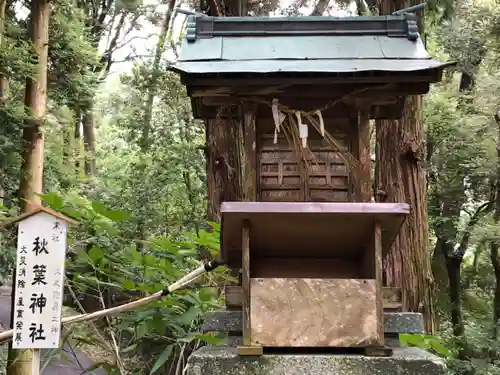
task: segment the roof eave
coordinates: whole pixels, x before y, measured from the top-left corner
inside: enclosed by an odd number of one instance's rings
[[[260,76],[265,76],[270,74],[282,76],[289,75],[298,76],[305,75],[340,76],[344,75],[361,74],[372,72],[384,72],[388,74],[410,74],[415,72],[430,71],[440,71],[450,67],[456,66],[457,62],[443,62],[433,59],[409,60],[395,59],[391,60],[385,59],[369,59],[373,63],[373,67],[365,67],[361,70],[355,65],[363,65],[363,63],[368,63],[368,60],[358,59],[349,60],[324,60],[319,64],[324,65],[328,64],[333,68],[335,64],[343,64],[343,70],[337,69],[319,69],[314,67],[308,68],[307,65],[311,65],[312,60],[295,60],[292,62],[285,60],[235,61],[214,60],[208,61],[182,61],[169,67],[170,70],[179,74],[183,77],[187,77],[195,75],[216,74],[220,76],[229,76],[242,74]],[[246,62],[248,66],[253,64],[254,68],[243,70],[233,69],[233,66],[243,66]],[[353,69],[346,68],[346,61],[351,61]],[[189,65],[200,67],[196,70],[188,69]],[[295,69],[287,69],[286,65],[292,65]],[[280,66],[280,68],[273,70],[272,65]],[[257,66],[262,61],[262,70]],[[202,69],[203,65],[208,68]]]

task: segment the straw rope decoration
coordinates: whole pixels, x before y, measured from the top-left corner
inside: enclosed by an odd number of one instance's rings
[[[353,91],[350,93],[334,101],[312,111],[304,111],[292,109],[280,103],[276,98],[270,103],[262,98],[253,96],[251,97],[242,98],[241,102],[248,102],[270,106],[275,124],[275,136],[274,143],[277,143],[277,133],[282,132],[296,155],[303,160],[306,170],[310,170],[310,161],[314,161],[315,157],[304,139],[308,138],[307,131],[307,126],[310,125],[320,134],[326,142],[339,156],[350,170],[359,170],[359,161],[348,151],[343,149],[342,144],[331,134],[325,130],[321,112],[331,108],[350,97],[354,97],[362,92],[385,90],[392,86],[392,84],[386,84],[375,87],[369,87]],[[262,95],[270,95],[271,91],[275,91],[276,87],[272,90],[268,88],[258,94]],[[307,119],[308,124],[303,123],[301,119]],[[303,134],[305,125],[305,135],[301,136],[301,131]],[[300,177],[305,178],[302,172]],[[301,162],[298,166],[302,169]],[[287,88],[279,86],[278,88]]]

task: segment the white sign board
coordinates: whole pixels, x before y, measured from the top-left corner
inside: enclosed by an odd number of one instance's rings
[[[13,349],[38,349],[59,348],[61,325],[61,314],[66,252],[66,243],[68,222],[42,211],[26,218],[19,222],[18,227],[17,259],[15,289],[14,322]]]

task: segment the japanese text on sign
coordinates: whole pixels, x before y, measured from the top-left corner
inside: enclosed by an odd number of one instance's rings
[[[48,213],[41,211],[19,222],[18,231],[17,261],[15,291],[15,302],[13,349],[36,349],[55,348],[59,347],[61,320],[61,314],[66,246],[67,222]]]

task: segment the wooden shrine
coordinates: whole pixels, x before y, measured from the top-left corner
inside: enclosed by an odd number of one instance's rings
[[[252,353],[260,353],[262,347],[383,347],[382,257],[390,247],[409,209],[408,204],[371,203],[276,202],[224,202],[221,209],[222,213],[221,244],[222,256],[230,267],[242,267],[243,349]]]
[[[178,61],[170,68],[179,74],[190,98],[195,118],[207,120],[207,139],[218,135],[221,144],[231,145],[224,150],[212,150],[225,164],[238,159],[239,165],[226,167],[242,182],[242,202],[223,202],[221,208],[221,256],[230,268],[242,268],[243,342],[239,354],[262,354],[262,347],[345,347],[374,348],[384,346],[381,266],[384,253],[389,249],[409,208],[404,202],[391,204],[372,203],[369,119],[396,119],[402,116],[407,95],[427,94],[431,83],[440,81],[443,69],[450,64],[431,59],[420,38],[414,13],[389,16],[361,17],[290,17],[286,18],[252,17],[217,18],[200,15],[189,17]],[[235,155],[228,159],[228,149]]]

